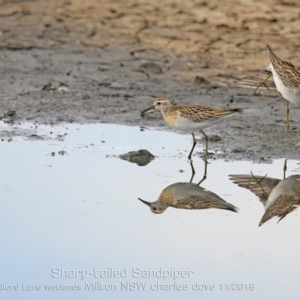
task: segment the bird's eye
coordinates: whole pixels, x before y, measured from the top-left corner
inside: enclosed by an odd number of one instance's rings
[[[157,105],[160,106],[161,104],[161,102],[157,102]]]
[[[156,209],[156,207],[153,207],[154,212]]]

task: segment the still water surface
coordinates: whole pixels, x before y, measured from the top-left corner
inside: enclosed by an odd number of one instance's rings
[[[299,296],[300,242],[299,236],[300,220],[298,210],[293,211],[277,224],[277,217],[258,227],[265,210],[258,197],[249,190],[238,186],[229,179],[229,174],[251,174],[282,179],[284,159],[276,160],[269,164],[258,164],[247,162],[210,161],[208,165],[208,176],[201,186],[239,209],[238,213],[221,209],[192,210],[169,207],[161,214],[155,214],[137,198],[151,202],[156,201],[163,189],[172,184],[180,182],[189,183],[191,176],[191,167],[186,158],[191,142],[190,136],[154,131],[142,131],[138,128],[103,124],[93,125],[44,128],[44,132],[67,133],[65,140],[31,141],[21,140],[1,143],[0,224],[1,229],[0,268],[0,299],[183,299],[283,299],[295,299]],[[146,148],[157,157],[144,168],[115,157],[126,152]],[[193,182],[197,183],[203,177],[204,161],[194,155],[193,164],[196,172]],[[288,161],[286,177],[299,173],[299,161]],[[64,156],[57,153],[62,150],[67,152]]]

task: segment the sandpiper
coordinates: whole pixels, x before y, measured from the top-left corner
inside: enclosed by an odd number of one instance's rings
[[[270,60],[270,66],[264,71],[267,73],[267,77],[261,78],[264,77],[260,75],[252,77],[245,78],[237,82],[236,85],[240,87],[251,88],[255,88],[254,95],[258,89],[258,88],[263,87],[269,90],[276,88],[286,101],[286,125],[285,132],[294,132],[290,129],[289,114],[289,102],[290,102],[296,105],[300,105],[300,68],[295,66],[291,63],[280,58],[274,53],[270,46],[267,45],[267,49],[269,54]]]
[[[271,71],[273,76],[274,81],[277,89],[281,94],[287,101],[286,106],[286,127],[285,132],[293,132],[290,128],[289,119],[289,102],[290,102],[296,105],[300,105],[300,72],[295,68],[293,64],[280,58],[272,51],[271,47],[267,45],[267,49],[269,53],[270,60],[270,64],[267,70]]]
[[[160,195],[158,200],[154,202],[148,202],[139,198],[138,199],[148,206],[149,206],[152,212],[156,214],[163,213],[168,207],[172,207],[182,209],[188,209],[192,210],[199,209],[204,209],[213,208],[229,210],[234,212],[238,211],[236,207],[229,203],[224,200],[217,195],[201,187],[196,184],[190,183],[184,183],[180,182],[168,186],[162,191]]]
[[[296,209],[300,204],[300,175],[293,175],[283,179],[283,180],[263,176],[249,175],[229,175],[230,179],[235,183],[241,187],[248,189],[258,196],[265,208],[265,212],[259,224],[259,226],[263,225],[267,221],[276,216],[278,216],[280,221],[287,215]]]
[[[168,125],[182,131],[191,132],[193,139],[193,145],[188,157],[190,160],[194,149],[197,142],[195,137],[194,132],[201,131],[206,141],[206,145],[204,157],[207,158],[208,146],[208,136],[204,133],[203,129],[214,125],[222,121],[228,117],[233,115],[241,111],[241,109],[224,109],[215,108],[207,106],[199,105],[174,105],[166,98],[156,98],[152,106],[142,112],[141,114],[142,118],[145,114],[153,112],[156,109],[160,110],[164,119]]]

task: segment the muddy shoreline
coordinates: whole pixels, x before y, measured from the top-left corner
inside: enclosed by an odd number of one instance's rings
[[[84,5],[78,1],[57,2],[53,0],[46,4],[42,1],[20,1],[12,4],[1,0],[0,66],[2,75],[0,79],[1,89],[0,115],[12,109],[17,112],[16,124],[29,121],[34,124],[89,123],[111,123],[143,127],[147,135],[147,129],[172,130],[165,125],[159,113],[153,114],[146,119],[140,118],[140,112],[151,104],[154,98],[160,96],[167,97],[175,103],[204,104],[216,107],[242,108],[245,112],[205,131],[207,135],[219,135],[220,141],[210,142],[209,149],[215,153],[210,158],[264,161],[280,158],[298,159],[300,149],[297,145],[300,141],[299,109],[291,104],[291,125],[295,130],[295,134],[285,134],[285,101],[275,92],[261,91],[258,96],[253,95],[253,91],[235,87],[234,82],[240,78],[260,72],[268,63],[265,47],[266,39],[281,57],[298,62],[294,29],[298,21],[293,17],[299,4],[294,1],[268,1],[264,4],[254,3],[250,8],[241,4],[227,5],[221,11],[217,1],[190,3],[170,1],[164,9],[155,1],[151,4],[135,1],[117,1],[108,5],[103,1],[87,1]],[[14,131],[8,134],[6,130],[1,130],[0,137],[3,141],[19,136],[33,134],[14,127]],[[282,28],[282,21],[289,25]],[[210,29],[210,36],[203,33]],[[169,19],[173,14],[178,17],[174,19]],[[218,21],[213,16],[219,16]]]

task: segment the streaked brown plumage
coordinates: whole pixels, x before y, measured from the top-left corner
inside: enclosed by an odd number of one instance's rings
[[[267,49],[269,54],[270,64],[266,71],[268,74],[267,78],[263,79],[259,78],[256,80],[255,78],[245,79],[238,82],[237,85],[241,87],[256,87],[255,92],[260,87],[265,87],[268,89],[274,88],[274,84],[278,91],[283,97],[286,101],[286,125],[285,132],[293,132],[290,128],[289,113],[289,101],[295,105],[300,105],[300,72],[299,68],[295,67],[291,62],[281,59],[278,55],[274,53],[270,46],[267,45]],[[272,73],[272,79],[270,78]]]
[[[154,102],[152,106],[142,112],[141,117],[148,113],[152,112],[156,109],[160,110],[164,119],[170,126],[183,131],[190,132],[193,137],[193,146],[188,157],[190,159],[196,144],[196,139],[193,133],[200,130],[204,136],[206,140],[206,147],[205,156],[207,155],[208,145],[208,138],[203,129],[214,125],[220,122],[226,118],[235,114],[242,111],[239,109],[224,109],[214,108],[206,106],[200,105],[175,105],[171,104],[167,98],[157,98]]]
[[[285,132],[293,132],[290,128],[289,119],[289,102],[290,102],[296,105],[300,105],[300,72],[295,68],[293,64],[280,58],[273,52],[271,48],[267,45],[268,50],[271,63],[270,64],[268,70],[272,72],[274,81],[278,91],[280,92],[283,98],[287,100],[286,109],[286,127]]]
[[[258,226],[260,226],[267,221],[272,218],[278,215],[280,221],[288,214],[295,210],[300,203],[300,175],[293,175],[285,179],[281,180],[275,178],[265,177],[253,175],[229,175],[230,179],[235,183],[241,187],[248,189],[258,196],[265,208],[265,212]]]
[[[299,104],[300,98],[299,99],[300,77],[300,73],[291,62],[282,59],[277,56],[273,51],[270,46],[267,45],[267,49],[269,53],[270,60],[271,62],[268,70],[272,72],[275,84],[277,88],[284,98],[295,104]],[[287,92],[283,89],[290,89],[294,93],[296,92],[298,95],[295,100],[293,99],[295,95],[288,96]],[[283,86],[278,82],[276,76],[274,76],[274,70],[278,74],[279,80],[282,82]]]
[[[162,191],[157,201],[153,202],[148,202],[139,198],[138,199],[148,206],[149,206],[152,212],[158,214],[162,213],[169,207],[177,208],[182,209],[202,209],[213,208],[229,210],[237,213],[237,208],[224,200],[217,195],[211,192],[204,189],[196,184],[190,183],[183,183],[179,182],[168,186]]]

